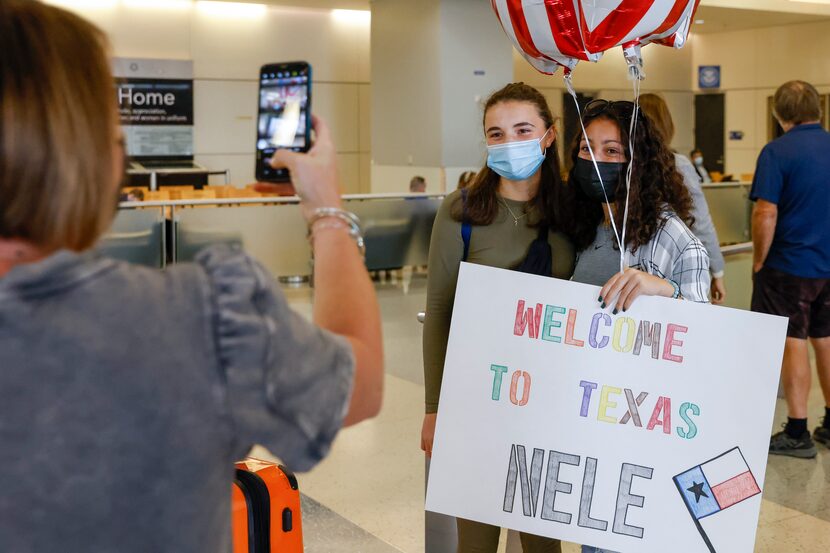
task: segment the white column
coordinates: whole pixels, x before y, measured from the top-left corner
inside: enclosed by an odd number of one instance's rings
[[[459,172],[472,168],[479,169],[484,160],[481,102],[492,92],[513,79],[511,47],[488,3],[476,0],[373,0],[371,40],[372,126],[372,192],[403,192],[408,190],[409,179],[418,173],[427,179],[429,193],[454,189]]]

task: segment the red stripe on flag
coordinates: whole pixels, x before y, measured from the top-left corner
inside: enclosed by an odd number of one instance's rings
[[[618,7],[609,13],[606,17],[593,31],[589,31],[585,18],[584,10],[580,2],[581,26],[586,47],[589,52],[596,53],[610,49],[622,41],[648,12],[655,0],[623,0]]]
[[[724,482],[712,487],[713,494],[721,509],[725,509],[759,493],[760,489],[751,472],[747,471],[732,478]]]
[[[508,0],[507,5],[509,16],[518,42],[523,51],[535,58],[547,58],[536,47],[532,40],[530,32],[526,22],[523,8],[520,0]]]

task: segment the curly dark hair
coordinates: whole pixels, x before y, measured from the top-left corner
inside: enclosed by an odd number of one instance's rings
[[[501,176],[485,165],[475,176],[470,184],[466,187],[467,195],[466,202],[462,202],[460,195],[451,207],[451,217],[457,221],[465,220],[474,225],[490,225],[499,211],[498,190]],[[557,144],[555,140],[546,151],[545,159],[541,167],[541,180],[537,195],[527,202],[527,210],[535,206],[541,217],[536,225],[546,225],[552,230],[557,229],[560,190],[562,186]],[[493,106],[508,101],[526,102],[532,104],[548,129],[554,125],[555,120],[544,96],[537,89],[522,82],[509,84],[492,94],[487,100],[484,107],[484,117]]]
[[[631,181],[625,243],[626,247],[634,251],[651,240],[657,231],[661,221],[660,215],[667,207],[674,211],[687,225],[691,226],[694,220],[690,214],[692,199],[675,164],[674,155],[653,124],[641,111],[638,117],[634,146],[634,165]],[[604,217],[601,203],[589,198],[575,181],[572,169],[567,182],[562,188],[560,212],[562,228],[571,239],[578,251],[585,249],[595,240],[598,227]],[[629,147],[629,127],[632,109],[608,109],[582,115],[586,129],[595,120],[604,119],[615,123],[620,131],[626,159],[632,159]],[[622,232],[622,223],[626,195],[625,170],[616,185],[615,200],[615,220],[618,230]],[[574,166],[579,155],[582,133],[578,133],[572,145],[570,155]]]

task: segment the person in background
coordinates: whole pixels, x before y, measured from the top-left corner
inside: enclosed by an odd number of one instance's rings
[[[410,193],[425,193],[427,186],[425,179],[421,176],[414,176],[410,181],[409,185],[409,189]]]
[[[493,93],[485,103],[483,126],[488,151],[487,164],[467,188],[452,192],[444,200],[434,221],[429,254],[426,315],[423,338],[426,412],[421,433],[421,448],[431,457],[440,391],[460,262],[464,261],[495,267],[513,269],[567,279],[573,272],[574,252],[569,240],[558,230],[558,190],[561,186],[553,116],[545,98],[538,90],[523,83],[512,83]],[[500,527],[458,518],[458,553],[496,553],[499,541]],[[520,537],[524,552],[560,553],[562,548],[558,540],[522,533]],[[471,233],[466,239],[461,234],[466,223]]]
[[[752,310],[789,318],[782,368],[782,381],[788,409],[788,418],[783,430],[771,436],[769,453],[804,458],[816,457],[814,440],[830,447],[830,223],[827,218],[830,211],[830,135],[820,125],[821,112],[819,95],[814,87],[807,82],[795,80],[781,85],[774,95],[774,115],[786,134],[765,145],[759,156],[749,198],[755,202],[752,215],[752,238],[754,244]],[[808,351],[808,337],[814,348],[819,379],[825,402],[824,422],[816,427],[811,438],[808,426],[807,402],[811,384],[811,369]]]
[[[457,189],[462,189],[468,187],[472,183],[476,176],[476,171],[465,171],[459,176],[457,184]]]
[[[648,117],[639,118],[633,148],[634,168],[632,172],[626,235],[624,239],[625,271],[620,273],[620,253],[612,220],[621,233],[626,200],[626,169],[632,155],[628,132],[635,107],[632,102],[611,102],[599,99],[588,103],[583,111],[584,135],[578,136],[571,150],[573,164],[562,209],[565,230],[578,249],[573,281],[602,286],[598,300],[602,309],[613,307],[613,314],[626,311],[638,296],[647,295],[706,302],[709,298],[709,260],[705,249],[683,221],[690,218],[691,198],[674,163],[674,156]],[[584,544],[582,553],[604,553],[601,549]],[[592,151],[601,175],[600,180],[591,156]]]
[[[101,257],[91,249],[113,221],[123,172],[123,144],[105,35],[89,22],[63,9],[30,0],[2,0],[0,8],[0,236],[0,551],[83,551],[225,553],[231,550],[231,492],[235,462],[246,456],[254,444],[262,444],[294,470],[307,471],[325,456],[340,428],[373,416],[381,409],[383,358],[378,302],[363,263],[351,217],[341,209],[336,170],[336,151],[325,122],[315,119],[316,142],[308,154],[279,151],[272,164],[289,168],[310,232],[315,265],[313,323],[291,310],[277,283],[261,265],[237,248],[215,246],[200,253],[196,263],[177,264],[160,271]]]
[[[684,155],[674,152],[675,166],[692,198],[692,206],[691,215],[693,219],[690,229],[700,240],[708,252],[711,277],[711,300],[713,304],[722,304],[726,297],[724,274],[725,264],[717,234],[701,184],[699,169],[705,171],[705,167],[693,165]],[[666,101],[659,95],[648,93],[640,96],[640,106],[643,114],[650,119],[656,129],[663,137],[666,146],[669,150],[676,130]]]
[[[138,202],[144,200],[144,193],[141,189],[135,188],[130,190],[126,192],[121,191],[119,201],[122,202]]]
[[[696,172],[702,183],[711,183],[712,181],[711,177],[705,166],[702,151],[696,148],[690,152],[690,158]]]

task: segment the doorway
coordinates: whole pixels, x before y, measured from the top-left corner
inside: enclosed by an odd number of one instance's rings
[[[723,93],[717,94],[699,94],[695,96],[695,147],[702,151],[706,169],[710,172],[716,171],[724,174],[724,156],[725,102]]]

